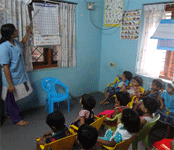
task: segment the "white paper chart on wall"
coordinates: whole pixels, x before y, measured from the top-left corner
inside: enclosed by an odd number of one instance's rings
[[[39,11],[38,12],[38,13],[35,18],[35,23],[36,23],[40,34],[43,35],[59,35],[58,13],[58,4],[41,3],[34,3],[33,7],[35,12]]]
[[[34,39],[34,46],[41,46],[56,45],[60,45],[59,27],[58,16],[58,8],[59,10],[58,4],[40,3],[33,3],[34,13],[38,12],[35,18],[34,19],[33,23]]]

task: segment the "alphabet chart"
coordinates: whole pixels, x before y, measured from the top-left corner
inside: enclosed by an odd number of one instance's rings
[[[38,10],[38,13],[35,18],[34,20],[37,25],[38,30],[41,35],[59,35],[59,30],[58,13],[58,6],[57,4],[43,3],[33,3],[34,12],[37,12]]]
[[[105,7],[104,22],[104,26],[108,26],[106,27],[113,26],[120,27],[120,25],[122,21],[122,16],[124,11],[123,10],[124,4],[124,0],[105,0]]]

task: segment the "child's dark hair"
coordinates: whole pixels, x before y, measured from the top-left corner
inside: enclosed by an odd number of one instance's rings
[[[160,79],[155,79],[151,82],[153,83],[158,87],[161,89],[162,89],[164,84],[162,80]]]
[[[143,84],[143,79],[141,77],[137,76],[133,77],[133,79],[137,81],[139,84],[139,86],[142,86]]]
[[[143,103],[145,107],[148,111],[151,115],[152,114],[156,112],[159,107],[159,104],[156,98],[150,97],[146,97],[142,99],[143,101]]]
[[[55,111],[51,113],[47,116],[46,122],[49,126],[51,129],[53,126],[58,130],[64,129],[63,128],[65,123],[65,119],[63,115],[60,111]]]
[[[121,121],[124,125],[124,126],[127,130],[127,131],[131,133],[135,133],[139,131],[140,123],[140,119],[139,115],[135,110],[128,108],[127,108],[123,110],[122,115]]]
[[[83,96],[82,94],[82,99],[81,103],[83,104],[83,108],[90,111],[95,107],[96,103],[95,99],[90,95],[88,94],[84,94]]]
[[[2,24],[1,30],[1,34],[2,36],[0,40],[0,44],[6,41],[11,39],[11,34],[12,36],[15,30],[15,26],[12,24],[4,24],[3,26]]]
[[[123,73],[125,76],[125,78],[129,80],[129,83],[131,81],[132,77],[132,73],[128,71],[124,71]]]
[[[89,149],[93,147],[97,141],[98,136],[98,132],[97,129],[92,126],[91,126],[87,124],[84,124],[80,126],[78,130],[77,137],[77,138],[83,149]]]
[[[168,83],[168,86],[174,90],[174,81],[171,82],[173,83]]]
[[[125,92],[118,92],[116,93],[117,99],[120,103],[121,106],[126,106],[131,100],[129,93]]]

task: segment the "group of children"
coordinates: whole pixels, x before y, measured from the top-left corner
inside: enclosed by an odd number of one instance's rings
[[[125,71],[122,76],[117,76],[120,78],[119,81],[114,88],[105,88],[105,99],[100,104],[106,105],[109,101],[109,97],[114,96],[115,98],[115,108],[111,116],[112,119],[118,114],[122,113],[121,122],[117,123],[117,128],[114,132],[110,129],[106,130],[104,137],[98,137],[98,133],[96,129],[90,125],[94,120],[94,114],[93,110],[96,104],[95,99],[90,95],[84,94],[80,100],[80,102],[82,109],[79,113],[78,117],[72,124],[79,127],[77,137],[80,146],[84,149],[89,149],[93,147],[96,142],[108,146],[115,146],[115,144],[125,140],[129,139],[138,132],[139,132],[146,123],[152,120],[155,115],[160,114],[160,121],[168,124],[166,135],[167,137],[170,132],[171,127],[174,127],[174,82],[168,84],[167,89],[163,91],[163,83],[161,79],[153,79],[151,88],[144,92],[142,88],[143,81],[141,77],[135,76],[132,80],[132,75],[129,71]],[[49,125],[53,132],[44,134],[45,135],[39,139],[41,139],[37,144],[45,144],[56,140],[69,135],[68,128],[64,125],[65,121],[62,112],[57,111],[48,115],[46,123]],[[132,100],[133,96],[137,101],[134,101],[132,108],[128,108],[128,103]],[[109,124],[109,121],[105,120],[104,123]],[[104,115],[101,112],[99,115],[100,116]],[[132,82],[130,84],[131,78]]]
[[[115,115],[116,115],[122,112],[122,116],[122,118],[124,113],[123,112],[127,109],[127,105],[131,100],[129,100],[133,98],[138,101],[134,101],[132,109],[139,113],[140,119],[140,125],[138,129],[140,130],[146,123],[152,120],[154,116],[160,114],[160,118],[159,121],[163,123],[167,124],[167,131],[165,137],[165,138],[169,137],[172,127],[174,127],[174,80],[172,83],[168,83],[167,89],[163,91],[164,82],[160,79],[153,79],[151,88],[144,92],[141,87],[143,83],[143,81],[141,77],[137,76],[134,76],[132,80],[131,84],[123,83],[120,85],[123,85],[119,87],[119,92],[116,87],[114,93],[112,88],[106,88],[104,92],[109,94],[105,94],[105,96],[112,97],[112,93],[116,94],[115,95],[115,108],[114,115],[112,113],[111,117],[115,117]],[[126,79],[122,80],[125,76],[125,72],[124,71],[121,79],[117,81],[119,81],[116,85],[120,84],[122,82],[123,82],[129,79]],[[127,95],[125,94],[129,94],[130,99],[128,100],[127,98],[127,104],[122,103],[126,101],[125,100],[123,95]],[[105,105],[108,100],[108,97],[106,101],[106,99],[99,103]],[[119,135],[124,140],[125,140],[124,135],[125,134],[119,133]],[[101,138],[106,140],[108,140],[107,135],[106,133],[104,138]],[[109,143],[112,143],[114,137],[112,136]],[[105,145],[106,143],[102,140],[98,141]],[[117,135],[118,133],[113,133],[113,135]],[[122,98],[120,98],[120,94],[122,94]],[[105,122],[105,123],[109,124],[109,121]],[[117,130],[119,127],[119,125],[117,125]],[[103,115],[103,112],[99,114]],[[129,131],[128,128],[127,131]]]
[[[96,103],[95,99],[90,95],[89,94],[85,94],[80,98],[80,102],[82,109],[80,110],[78,118],[72,123],[71,122],[71,126],[72,124],[78,127],[79,127],[77,135],[77,138],[78,142],[82,149],[89,149],[93,147],[97,141],[98,136],[98,132],[97,129],[89,125],[90,124],[93,122],[94,122],[94,115],[93,108],[95,107]],[[63,115],[60,111],[54,111],[47,116],[46,123],[48,124],[52,131],[44,134],[42,137],[36,137],[41,140],[37,141],[37,146],[42,145],[49,144],[47,143],[53,142],[57,140],[65,137],[69,135],[70,135],[68,128],[65,125],[65,119]]]

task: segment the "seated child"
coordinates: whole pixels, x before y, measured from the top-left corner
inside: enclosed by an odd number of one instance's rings
[[[164,90],[161,94],[159,98],[160,100],[161,105],[159,110],[158,108],[156,115],[159,114],[160,114],[160,118],[159,121],[163,123],[168,125],[167,127],[167,131],[165,137],[167,138],[169,135],[171,128],[174,127],[174,80],[173,82],[168,84],[167,89],[168,90]],[[164,98],[164,103],[163,101]]]
[[[159,107],[159,104],[156,98],[150,97],[146,97],[142,99],[142,103],[141,101],[139,101],[135,104],[139,104],[140,106],[141,111],[145,114],[141,117],[140,128],[142,128],[145,124],[153,119],[153,113],[155,113]],[[136,107],[135,105],[134,110]]]
[[[121,90],[122,91],[124,91],[129,93],[131,98],[135,96],[137,97],[135,98],[140,98],[140,96],[142,93],[141,86],[142,88],[143,82],[143,81],[141,77],[137,76],[136,76],[134,77],[133,78],[131,84],[131,86],[126,88],[124,85]]]
[[[117,128],[115,132],[110,129],[105,132],[105,136],[103,137],[99,137],[97,140],[97,142],[103,145],[110,146],[110,147],[114,147],[116,144],[121,142],[122,141],[130,139],[131,137],[139,131],[140,123],[140,118],[137,112],[132,109],[128,108],[127,108],[123,110],[122,114],[121,123],[117,125]]]
[[[164,84],[162,80],[160,79],[154,79],[152,82],[151,88],[146,91],[142,94],[143,98],[145,96],[149,97],[153,97],[157,99],[163,87],[163,83]]]
[[[82,148],[82,150],[87,150],[92,149],[90,150],[94,149],[94,147],[97,141],[98,136],[98,132],[97,129],[87,124],[84,124],[80,126],[78,130],[77,137],[78,142],[79,144]]]
[[[65,137],[69,135],[69,131],[67,127],[63,124],[65,124],[65,119],[63,115],[60,111],[55,111],[51,113],[47,116],[46,122],[49,126],[51,128],[52,132],[46,133],[41,137],[37,137],[41,139],[38,141],[37,142],[37,146],[42,145],[49,144],[47,143],[53,142],[57,140]]]
[[[143,81],[141,77],[137,76],[135,76],[135,78],[134,76],[130,86],[126,88],[124,85],[120,91],[124,91],[129,93],[130,95],[131,101],[128,105],[128,107],[132,108],[134,103],[138,101],[141,96],[142,93],[144,93],[144,89],[142,87]]]
[[[158,99],[159,95],[160,96],[162,88],[163,88],[163,81],[160,79],[155,79],[152,81],[152,85],[151,88],[146,91],[144,92],[146,93],[142,93],[141,96],[144,97],[152,97]],[[135,107],[135,105],[136,105],[136,109],[132,108],[135,110],[139,113],[140,116],[143,115],[141,109],[139,108],[140,104],[142,104],[138,102],[139,106],[138,106],[136,103],[133,107]],[[158,102],[159,104],[159,101]]]
[[[113,111],[109,110],[111,111],[105,110],[105,111],[98,114],[98,115],[96,116],[101,117],[105,115],[109,115],[106,117],[110,118],[114,118],[115,116],[116,115],[120,113],[122,113],[122,112],[126,107],[127,109],[127,105],[131,100],[129,94],[130,93],[124,92],[118,92],[118,94],[117,92],[115,96],[114,94],[116,104],[115,105],[115,109]],[[111,112],[111,114],[107,114],[107,112]]]
[[[107,87],[104,92],[105,96],[105,99],[101,102],[99,103],[103,105],[109,104],[109,100],[108,102],[109,97],[111,97],[117,93],[119,91],[120,91],[123,85],[127,87],[129,84],[132,78],[132,73],[128,71],[124,71],[122,76],[118,75],[117,75],[120,81],[116,83],[114,87]]]
[[[72,124],[78,127],[82,125],[83,124],[92,124],[90,123],[94,122],[94,114],[93,109],[95,106],[96,102],[94,98],[90,95],[89,94],[86,94],[82,95],[82,96],[80,100],[80,103],[82,107],[81,112],[80,110],[78,118],[72,123]]]

